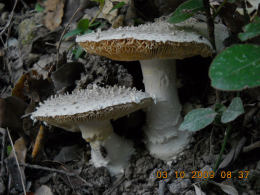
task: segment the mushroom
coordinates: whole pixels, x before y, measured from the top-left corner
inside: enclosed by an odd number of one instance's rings
[[[106,31],[86,34],[77,37],[76,41],[89,53],[104,56],[114,60],[129,61],[139,60],[140,62],[143,74],[143,80],[145,87],[145,91],[156,98],[156,103],[149,107],[147,113],[147,126],[145,132],[147,138],[146,143],[148,149],[153,156],[164,160],[169,161],[177,155],[189,141],[189,133],[185,132],[179,132],[178,128],[182,118],[180,114],[181,106],[178,97],[176,85],[176,76],[175,59],[182,59],[198,55],[205,57],[211,56],[213,51],[210,42],[205,38],[196,32],[180,30],[175,26],[165,21],[158,21],[135,27],[127,27],[115,29],[110,29]]]
[[[148,94],[134,89],[116,86],[104,88],[93,85],[84,90],[79,90],[75,91],[71,94],[60,95],[49,98],[42,104],[38,107],[36,111],[31,114],[31,118],[37,120],[44,121],[49,124],[62,128],[69,131],[76,132],[80,131],[84,139],[90,143],[92,160],[95,167],[106,166],[112,175],[116,175],[122,173],[132,153],[134,152],[133,145],[130,141],[124,139],[114,133],[110,120],[119,118],[151,104],[153,100]]]

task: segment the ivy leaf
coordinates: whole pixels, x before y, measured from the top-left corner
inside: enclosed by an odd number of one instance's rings
[[[234,120],[239,116],[244,113],[244,109],[243,104],[241,98],[237,97],[235,97],[231,102],[227,109],[223,112],[221,119],[222,124],[223,123],[227,123],[230,122]]]
[[[253,22],[248,24],[243,28],[244,32],[245,33],[239,33],[239,38],[241,41],[245,41],[249,39],[253,38],[260,35],[260,17],[256,17],[254,21]]]
[[[251,44],[237,44],[239,45],[234,45],[226,49],[215,58],[212,63],[209,70],[209,76],[211,80],[211,85],[215,88],[220,90],[235,91],[243,90],[243,89],[256,87],[260,85],[260,46]]]
[[[109,13],[116,9],[119,9],[125,5],[125,2],[120,2],[118,3],[114,6],[113,7],[109,12]]]
[[[188,0],[180,5],[173,13],[171,17],[169,18],[168,22],[173,23],[178,23],[183,21],[191,17],[199,11],[200,11],[204,10],[203,1],[201,0]]]
[[[77,27],[78,30],[79,28],[82,32],[86,32],[84,31],[88,30],[89,26],[89,20],[87,19],[82,19],[78,22]]]
[[[189,112],[184,118],[184,120],[180,126],[179,129],[179,130],[183,131],[181,130],[197,131],[204,128],[213,122],[217,113],[211,108],[198,108],[200,109],[195,109]]]
[[[77,28],[65,34],[63,38],[65,39],[72,36],[76,35],[80,35],[78,34],[82,33],[82,30]]]

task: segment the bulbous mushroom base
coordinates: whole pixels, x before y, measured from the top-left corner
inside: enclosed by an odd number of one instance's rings
[[[91,151],[92,161],[95,167],[102,167],[102,166],[106,167],[109,171],[111,175],[117,175],[124,172],[125,167],[126,167],[131,156],[134,152],[133,144],[129,140],[125,140],[113,132],[106,140],[100,141],[91,142],[90,144],[92,149]]]
[[[88,142],[90,143],[91,147],[91,155],[92,159],[91,160],[95,167],[106,167],[109,171],[111,175],[117,175],[124,172],[124,169],[127,165],[130,158],[134,151],[133,144],[132,142],[121,137],[114,133],[113,128],[109,120],[105,121],[101,121],[83,122],[78,125],[82,133],[82,137]]]
[[[190,137],[191,133],[189,132],[184,131],[178,133],[178,136],[172,137],[168,140],[163,142],[164,143],[156,143],[148,142],[147,141],[146,146],[150,153],[153,157],[158,158],[167,162],[169,162],[173,160],[188,146],[190,139]]]

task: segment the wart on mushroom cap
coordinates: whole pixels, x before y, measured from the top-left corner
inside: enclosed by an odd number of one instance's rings
[[[147,123],[148,127],[145,131],[147,138],[147,146],[150,153],[154,156],[167,161],[175,157],[183,148],[188,142],[188,138],[189,134],[185,132],[179,133],[178,130],[179,124],[182,120],[180,115],[181,107],[178,98],[176,84],[175,60],[169,59],[181,59],[198,55],[208,58],[212,53],[212,47],[209,41],[196,32],[180,30],[175,26],[164,21],[158,21],[154,23],[150,23],[136,27],[127,27],[115,29],[111,29],[103,32],[91,33],[77,37],[76,41],[89,53],[96,54],[107,57],[111,59],[129,61],[140,60],[141,64],[146,92],[156,97],[157,103],[152,105],[147,112]]]
[[[48,99],[42,104],[37,109],[31,116],[34,119],[44,121],[52,125],[74,132],[80,131],[84,139],[90,143],[92,149],[91,153],[93,162],[96,167],[106,166],[113,175],[122,172],[127,163],[127,162],[134,150],[132,144],[128,141],[120,137],[113,132],[113,128],[110,122],[110,119],[116,119],[126,115],[137,110],[145,107],[151,104],[153,100],[148,94],[137,90],[123,87],[116,87],[118,86],[104,88],[94,85],[92,88],[90,87],[85,90],[76,91],[70,94],[55,96]],[[108,154],[106,156],[102,155],[101,150],[102,145]]]

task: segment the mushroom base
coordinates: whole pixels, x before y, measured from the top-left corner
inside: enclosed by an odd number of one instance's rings
[[[150,154],[156,158],[169,162],[175,159],[177,156],[179,154],[187,147],[190,139],[190,133],[184,131],[177,136],[179,137],[173,137],[166,141],[162,143],[154,143],[150,142],[146,143],[146,146],[150,153]]]
[[[109,171],[111,175],[117,175],[124,172],[124,169],[127,165],[130,158],[134,151],[133,143],[121,137],[114,133],[113,128],[109,120],[105,121],[82,122],[79,127],[82,133],[82,137],[88,142],[90,142],[91,148],[91,155],[92,159],[91,160],[95,167],[106,167]]]
[[[107,139],[103,141],[99,141],[91,142],[90,144],[92,149],[91,151],[92,161],[95,167],[102,167],[102,166],[106,167],[109,171],[111,175],[117,175],[125,172],[124,171],[124,170],[127,165],[130,158],[134,151],[133,144],[129,140],[125,140],[113,132]]]

